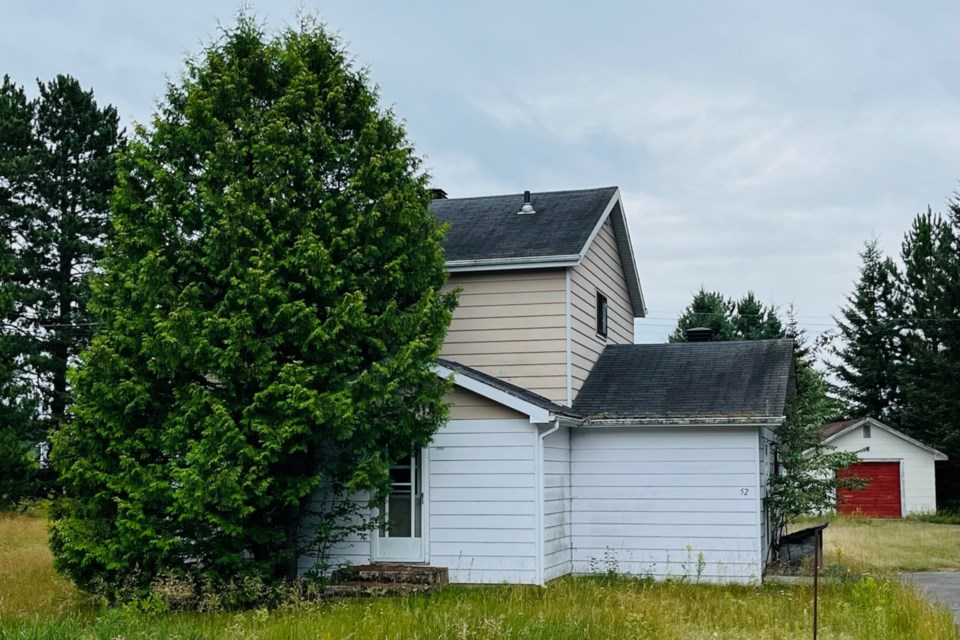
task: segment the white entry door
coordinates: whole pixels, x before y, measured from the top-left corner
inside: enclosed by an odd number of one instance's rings
[[[377,534],[375,557],[378,561],[419,562],[424,560],[423,537],[423,511],[422,507],[423,499],[421,455],[417,454],[402,460],[390,469],[391,489],[382,507],[384,516]]]

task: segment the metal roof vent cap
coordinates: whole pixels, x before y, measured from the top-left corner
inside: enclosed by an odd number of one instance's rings
[[[708,327],[695,327],[686,329],[685,334],[687,342],[709,342],[714,340],[714,334],[712,329]]]
[[[531,203],[531,194],[529,190],[525,190],[524,193],[524,200],[523,205],[518,213],[520,215],[530,214],[534,214],[535,211]]]

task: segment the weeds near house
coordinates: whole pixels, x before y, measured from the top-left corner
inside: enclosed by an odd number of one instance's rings
[[[555,581],[545,589],[507,585],[482,588],[450,587],[436,595],[320,603],[291,594],[273,610],[259,609],[241,612],[177,612],[156,604],[146,612],[142,604],[108,608],[81,596],[52,572],[42,519],[24,516],[0,516],[0,639],[72,640],[97,638],[207,640],[312,640],[316,638],[484,640],[519,638],[535,640],[602,639],[615,638],[656,639],[783,640],[809,637],[810,589],[806,587],[764,586],[727,586],[631,579],[612,575]],[[911,589],[885,578],[850,579],[822,587],[820,637],[881,640],[954,640],[957,635],[949,614],[930,605]],[[164,584],[175,595],[180,592],[177,584]]]

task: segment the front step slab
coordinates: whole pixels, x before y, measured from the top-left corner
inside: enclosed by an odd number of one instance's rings
[[[448,570],[444,567],[434,567],[423,565],[410,565],[378,563],[365,565],[357,565],[341,568],[334,571],[332,577],[333,585],[359,584],[363,583],[385,585],[389,584],[430,585],[442,586],[448,584]]]

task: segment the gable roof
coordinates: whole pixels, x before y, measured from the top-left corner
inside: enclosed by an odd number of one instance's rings
[[[611,218],[628,288],[633,312],[639,318],[646,312],[618,187],[604,187],[592,189],[531,193],[531,201],[535,214],[518,214],[524,203],[524,194],[432,200],[430,207],[440,222],[450,225],[443,242],[446,267],[450,272],[575,266],[581,262],[604,222]]]
[[[437,358],[438,372],[444,376],[453,375],[455,384],[528,415],[532,422],[547,422],[557,415],[573,417],[575,414],[568,408],[554,402],[545,397],[487,374],[468,366],[447,359]]]
[[[793,363],[793,344],[791,339],[753,341],[623,345],[610,345],[605,348],[574,402],[573,409],[585,418],[600,421],[604,419],[719,419],[744,418],[748,421],[778,421],[784,414]]]
[[[868,424],[885,431],[911,444],[932,454],[935,460],[948,460],[947,455],[873,418],[868,417],[824,424],[820,427],[824,437],[823,444],[828,444],[844,435],[862,427],[863,425]]]

